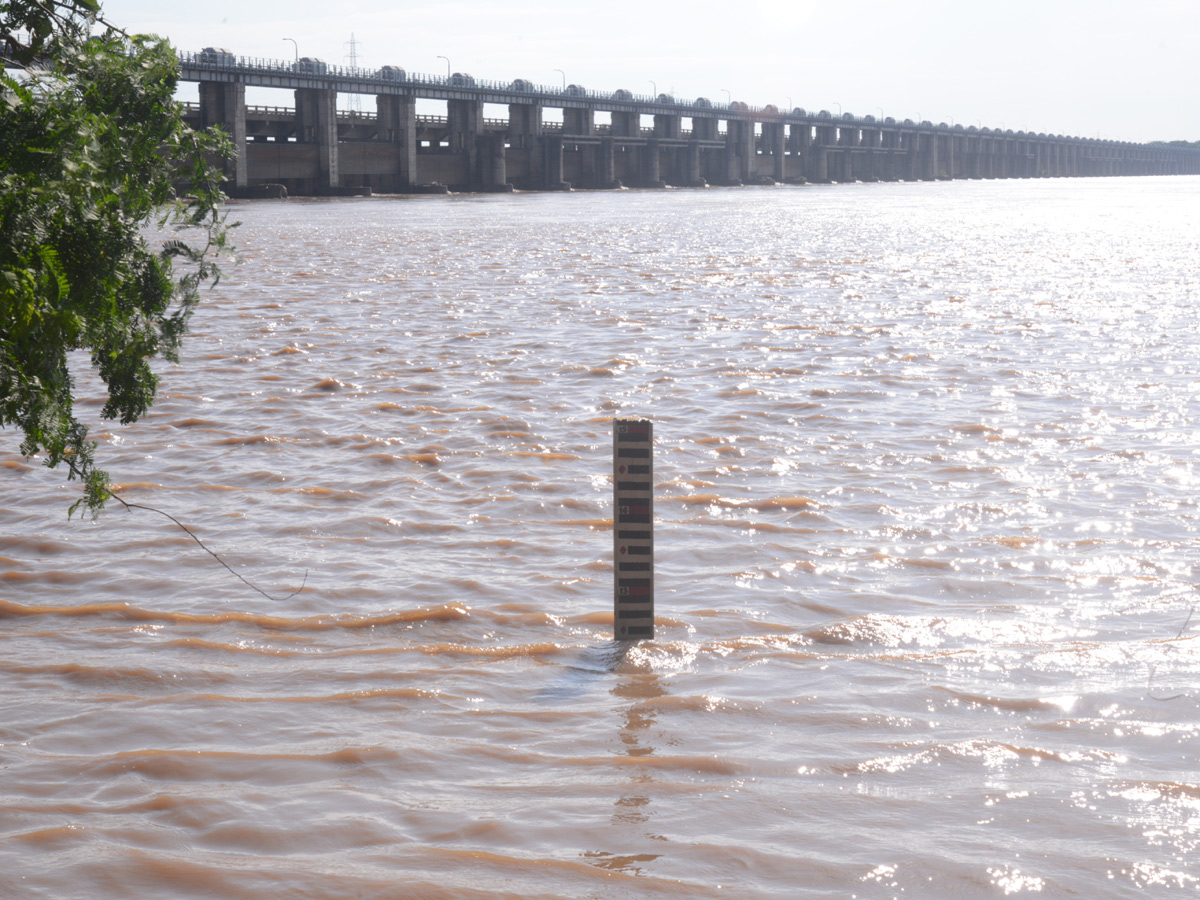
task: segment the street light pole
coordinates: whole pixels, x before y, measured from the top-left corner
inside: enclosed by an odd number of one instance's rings
[[[299,59],[298,50],[298,44],[295,39],[285,37],[281,40],[292,42],[294,46],[295,50],[295,60],[298,64]]]
[[[565,91],[567,85],[566,80],[566,76],[564,71],[560,69],[554,69],[554,71],[558,72],[562,77],[563,90]]]
[[[445,56],[438,55],[437,58],[445,60],[447,65],[447,80],[449,83],[451,76],[451,67],[450,60]]]

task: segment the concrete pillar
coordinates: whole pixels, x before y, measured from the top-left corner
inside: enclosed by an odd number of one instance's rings
[[[477,151],[477,138],[482,131],[482,103],[475,100],[463,100],[453,99],[447,101],[447,122],[451,152],[465,154],[467,158],[467,171],[473,175],[479,171]]]
[[[692,121],[692,135],[695,140],[710,141],[715,141],[719,139],[718,134],[718,120],[715,118],[703,117],[694,117]]]
[[[854,169],[854,155],[849,148],[858,147],[860,142],[860,132],[857,128],[841,127],[838,131],[838,145],[846,149],[837,154],[836,170],[830,174],[835,181],[844,182],[852,182],[856,180]]]
[[[473,100],[448,100],[447,105],[447,123],[450,134],[451,151],[460,152],[474,145],[474,138],[482,129],[482,104]]]
[[[682,117],[678,115],[662,114],[654,114],[654,133],[657,138],[678,139],[682,136]]]
[[[786,142],[785,125],[781,122],[768,122],[762,124],[761,145],[763,154],[770,157],[771,165],[771,178],[778,183],[783,182],[785,177],[785,166]]]
[[[600,147],[600,180],[603,187],[612,188],[617,188],[621,186],[615,175],[615,143],[613,137],[602,137]]]
[[[550,190],[569,190],[571,185],[564,181],[563,156],[564,152],[564,142],[561,135],[545,135],[541,140],[543,152],[543,166],[545,187]]]
[[[816,129],[816,138],[811,150],[812,165],[809,179],[818,183],[826,183],[830,182],[829,157],[829,148],[836,143],[836,129],[831,126],[820,125]]]
[[[934,132],[925,132],[920,134],[920,138],[922,150],[921,179],[929,181],[936,180],[939,173],[938,142],[938,135]]]
[[[881,134],[878,130],[862,131],[861,145],[866,149],[860,162],[858,176],[862,180],[868,182],[874,182],[879,180],[879,172],[881,161]]]
[[[823,144],[818,143],[813,145],[810,152],[810,164],[806,168],[807,173],[806,178],[815,183],[829,183],[828,162],[828,151]]]
[[[223,163],[224,174],[239,189],[247,188],[247,151],[245,85],[240,83],[199,82],[200,123],[201,131],[217,125],[225,131],[234,147],[236,155],[234,159]]]
[[[317,119],[317,108],[316,93],[308,89],[296,89],[295,94],[295,126],[294,131],[297,143],[316,143],[317,139],[316,125]]]
[[[724,173],[726,184],[737,184],[741,183],[738,155],[738,123],[729,119],[726,124],[724,159]]]
[[[799,180],[809,180],[809,168],[812,140],[812,131],[809,125],[792,123],[788,129],[788,153],[799,163],[792,168],[798,175]]]
[[[687,148],[686,181],[687,186],[702,186],[706,184],[701,172],[701,151],[698,138],[694,134]]]
[[[732,184],[745,183],[751,181],[751,168],[754,152],[754,123],[748,119],[726,119],[726,174],[728,182]]]
[[[508,136],[513,146],[525,149],[532,146],[535,138],[542,134],[542,105],[537,103],[528,104],[509,104],[509,115]]]
[[[660,188],[666,186],[661,176],[661,152],[660,143],[658,137],[651,137],[643,149],[642,174],[644,186]]]
[[[481,166],[481,170],[477,179],[484,187],[496,190],[511,189],[507,182],[506,159],[506,141],[503,135],[492,133],[486,133],[478,136],[479,151],[477,155]]]
[[[780,123],[773,128],[771,150],[773,165],[773,177],[775,181],[781,183],[786,180],[786,137],[784,124]]]
[[[944,140],[946,149],[945,170],[947,179],[954,179],[956,175],[957,152],[956,154],[958,141],[957,136],[953,134],[946,134]]]
[[[749,120],[739,122],[740,145],[738,149],[738,155],[740,166],[739,177],[743,183],[752,181],[754,173],[753,169],[756,155],[756,142],[755,123]]]
[[[307,143],[316,143],[319,147],[316,180],[318,193],[339,187],[336,105],[336,90],[331,88],[296,88],[297,139]]]
[[[897,152],[899,140],[899,132],[890,130],[880,132],[879,138],[880,154],[877,160],[876,174],[881,180],[892,181],[897,180]]]
[[[902,163],[905,180],[910,181],[919,180],[919,155],[920,143],[918,137],[915,133],[910,132],[901,134],[900,145],[904,153],[904,159]]]
[[[612,111],[611,116],[611,133],[613,137],[640,137],[640,114],[635,112],[619,111]]]
[[[592,135],[595,131],[594,110],[590,108],[563,108],[563,133],[567,135]]]
[[[416,155],[417,145],[415,103],[415,97],[393,95],[377,95],[376,99],[378,138],[395,145],[399,158],[399,175],[397,179],[401,187],[412,186],[416,175]]]
[[[807,153],[812,143],[811,127],[805,124],[793,124],[788,127],[788,151],[791,155],[803,158]]]

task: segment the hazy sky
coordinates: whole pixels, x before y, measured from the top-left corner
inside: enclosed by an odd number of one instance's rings
[[[554,86],[566,79],[592,89],[671,92],[682,99],[698,97],[849,112],[1133,141],[1200,139],[1200,0],[735,0],[728,2],[657,0],[548,0],[404,2],[373,0],[190,0],[106,0],[107,18],[127,29],[162,34],[184,51],[218,45],[241,55],[292,59],[294,37],[302,55],[348,64],[353,33],[360,66],[399,65],[412,72],[445,74],[447,56],[454,70],[493,80],[520,78]]]

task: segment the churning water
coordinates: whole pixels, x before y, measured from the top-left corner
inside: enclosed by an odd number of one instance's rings
[[[165,517],[113,504],[97,523],[65,517],[78,488],[16,453],[13,432],[0,459],[0,894],[6,898],[461,898],[1144,897],[1200,889],[1200,612],[1193,619],[1200,520],[1200,178],[1146,178],[248,203],[234,207],[241,262],[202,304],[180,366],[164,366],[159,403],[137,426],[94,429],[123,499],[175,515],[273,600],[241,584]],[[652,417],[655,431],[658,639],[625,647],[611,643],[611,417]]]

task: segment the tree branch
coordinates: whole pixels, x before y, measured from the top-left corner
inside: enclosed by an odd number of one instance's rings
[[[128,503],[109,488],[108,495],[119,502],[128,510],[140,509],[156,513],[167,518],[186,533],[207,553],[233,575],[249,587],[268,599],[277,602],[283,602],[299,594],[305,588],[308,572],[306,568],[301,586],[286,596],[277,598],[272,596],[248,580],[229,566],[217,553],[212,550],[190,529],[176,518],[162,510],[147,505]]]

